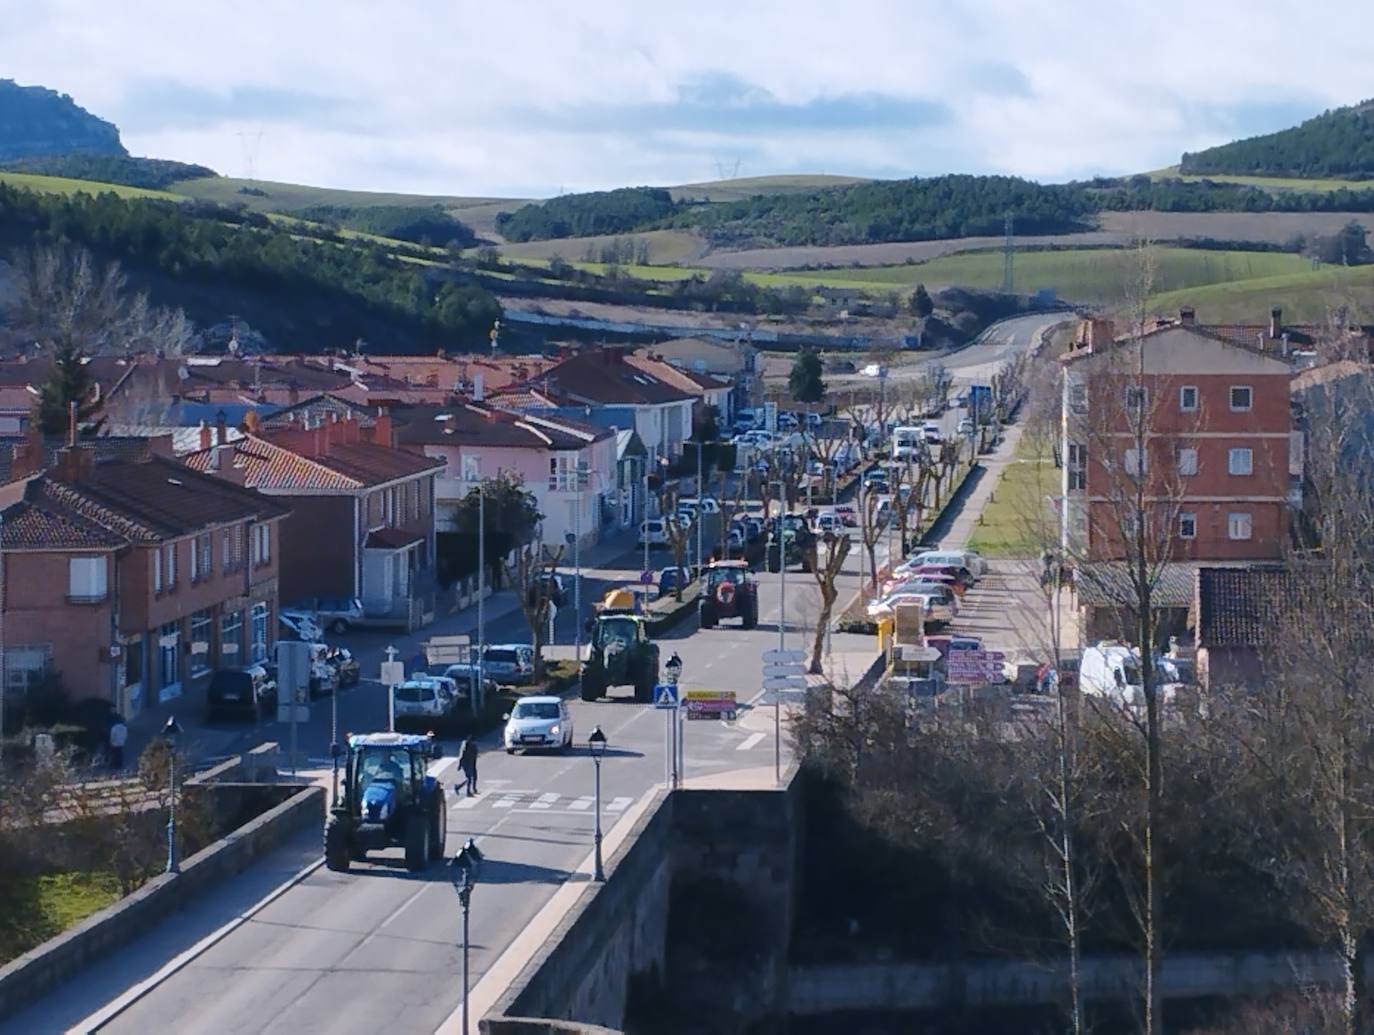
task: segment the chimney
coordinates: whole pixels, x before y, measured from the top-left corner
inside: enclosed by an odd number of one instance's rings
[[[198,428],[199,440],[199,450],[207,450],[212,444],[211,430],[204,421],[201,421]]]
[[[395,448],[395,437],[388,408],[381,405],[374,423],[373,441],[390,448]]]
[[[1114,324],[1112,320],[1098,317],[1093,317],[1085,321],[1085,325],[1082,329],[1082,343],[1090,349],[1100,348],[1110,345],[1114,338]]]
[[[293,380],[288,387],[288,397],[290,406],[299,403],[299,388]]]
[[[45,454],[44,438],[38,425],[31,423],[27,429],[24,440],[13,447],[10,471],[11,480],[16,481],[38,473],[42,470]]]
[[[69,403],[69,419],[67,445],[68,448],[75,448],[78,435],[78,404],[75,400]]]
[[[472,398],[474,402],[479,403],[483,401],[484,397],[484,381],[482,372],[478,372],[473,376],[472,387]]]
[[[1185,306],[1180,308],[1179,315],[1179,323],[1184,326],[1191,326],[1195,324],[1195,309],[1191,306]]]
[[[225,411],[221,410],[216,413],[214,444],[218,446],[222,446],[228,443],[226,416]]]
[[[94,466],[94,454],[90,448],[82,446],[68,446],[58,451],[55,474],[59,480],[72,484],[79,484],[88,478]]]
[[[1273,306],[1270,312],[1269,335],[1272,339],[1277,339],[1281,338],[1283,334],[1282,327],[1282,309],[1278,306]]]

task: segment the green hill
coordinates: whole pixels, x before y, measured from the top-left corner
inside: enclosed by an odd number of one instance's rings
[[[1374,101],[1365,101],[1358,105],[1331,110],[1286,130],[1236,141],[1195,153],[1184,153],[1180,165],[1181,172],[1190,175],[1224,174],[1242,176],[1361,179],[1374,177]]]
[[[110,155],[127,155],[120,141],[118,129],[111,123],[98,118],[76,104],[70,96],[39,86],[22,86],[9,79],[0,79],[0,161],[18,158],[79,153]]]
[[[1374,268],[1327,266],[1317,270],[1188,288],[1162,293],[1152,297],[1149,306],[1151,312],[1175,315],[1181,306],[1192,305],[1201,322],[1252,321],[1275,305],[1283,307],[1285,319],[1294,322],[1321,322],[1335,309],[1343,309],[1355,322],[1374,323]]]

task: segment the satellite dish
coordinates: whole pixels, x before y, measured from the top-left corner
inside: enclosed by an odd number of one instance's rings
[[[232,355],[238,355],[241,347],[236,337],[231,337],[227,345],[227,351]]]
[[[180,365],[177,370],[177,377],[183,382],[188,380],[190,376],[189,369],[184,365]]]

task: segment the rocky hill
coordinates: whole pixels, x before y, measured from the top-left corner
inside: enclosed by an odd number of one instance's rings
[[[76,104],[70,96],[39,86],[22,86],[9,79],[0,79],[0,160],[67,154],[127,155],[116,126],[91,114]]]

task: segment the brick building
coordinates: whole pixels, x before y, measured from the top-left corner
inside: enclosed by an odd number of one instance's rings
[[[53,468],[0,487],[3,554],[2,605],[5,624],[4,676],[8,693],[21,695],[51,672],[59,672],[71,698],[106,697],[128,716],[173,699],[215,669],[267,658],[276,639],[278,527],[288,508],[253,491],[192,471],[165,457],[98,461],[94,449],[75,445],[61,451]]]
[[[1091,562],[1123,558],[1123,538],[1137,509],[1131,504],[1137,484],[1142,490],[1160,560],[1232,562],[1278,559],[1286,547],[1294,481],[1293,424],[1290,407],[1291,362],[1276,346],[1244,345],[1193,323],[1187,310],[1182,321],[1150,331],[1136,339],[1115,339],[1110,321],[1086,320],[1074,347],[1061,358],[1064,369],[1061,434],[1063,439],[1062,536],[1068,551]]]
[[[316,596],[359,598],[369,615],[409,626],[424,624],[415,616],[432,612],[435,558],[435,479],[444,462],[397,448],[389,415],[382,410],[366,428],[358,418],[325,419],[311,425],[302,423],[274,429],[260,428],[231,443],[218,443],[182,458],[191,468],[236,481],[281,502],[292,511],[282,526],[281,598],[285,603]]]

